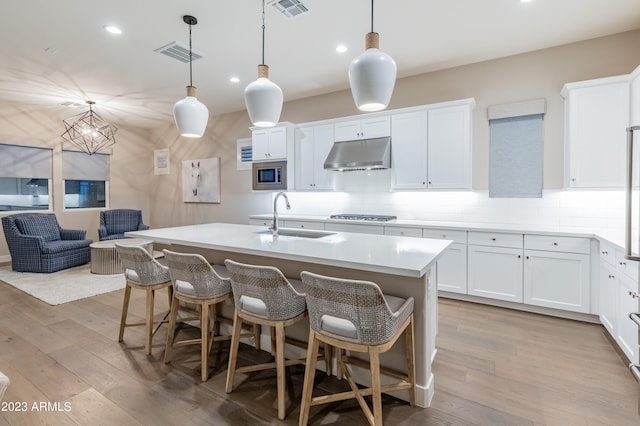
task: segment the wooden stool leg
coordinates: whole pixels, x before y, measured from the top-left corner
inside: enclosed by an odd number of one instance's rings
[[[173,297],[170,307],[170,314],[169,327],[167,335],[167,340],[165,352],[164,362],[169,363],[171,358],[175,336],[176,323],[179,306],[179,301],[177,297]]]
[[[325,363],[325,369],[327,377],[332,375],[332,348],[330,344],[324,343],[323,347],[324,351]]]
[[[211,329],[209,314],[210,310],[209,306],[205,302],[201,306],[201,375],[201,379],[203,382],[207,380],[208,376],[208,361],[209,349],[210,327]]]
[[[277,393],[278,417],[281,421],[286,417],[285,407],[285,363],[284,349],[285,335],[284,326],[282,323],[278,323],[275,328],[276,347],[276,351],[275,355],[276,359],[277,383]]]
[[[260,350],[261,348],[261,342],[260,338],[261,334],[261,328],[260,324],[254,324],[253,326],[254,340],[254,345],[255,349]]]
[[[310,329],[305,371],[301,401],[299,424],[301,426],[306,426],[308,421],[312,396],[316,365],[319,346],[319,342],[315,337],[315,333],[313,329]]]
[[[370,352],[370,364],[372,383],[372,391],[373,413],[373,426],[382,426],[382,403],[380,371],[379,352],[375,347]]]
[[[230,349],[229,358],[229,362],[225,389],[227,393],[231,393],[233,386],[233,381],[235,373],[237,360],[237,356],[241,331],[242,324],[242,320],[239,316],[237,310],[234,312],[233,327]]]
[[[343,362],[342,358],[343,354],[343,349],[339,347],[338,346],[336,355],[337,367],[336,376],[338,380],[342,380],[343,376],[343,368],[345,368]]]
[[[128,313],[128,308],[130,299],[131,291],[131,286],[127,283],[126,283],[124,296],[120,327],[119,332],[118,342],[122,342],[123,340],[124,331],[126,326],[126,321]]]
[[[147,295],[146,310],[146,321],[145,325],[146,331],[145,345],[147,353],[150,356],[152,347],[153,327],[154,300],[155,291],[149,288],[146,291]]]
[[[276,336],[274,327],[270,327],[271,348],[271,353],[274,357],[275,355],[275,349],[277,345],[276,342]]]

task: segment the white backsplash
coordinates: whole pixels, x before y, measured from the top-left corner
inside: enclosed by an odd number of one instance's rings
[[[623,190],[605,191],[545,190],[542,198],[488,198],[488,191],[390,191],[388,170],[371,172],[351,172],[336,180],[341,191],[331,192],[288,192],[292,207],[286,214],[324,216],[341,213],[397,215],[398,219],[493,224],[511,224],[545,226],[605,233],[624,232],[625,195]]]

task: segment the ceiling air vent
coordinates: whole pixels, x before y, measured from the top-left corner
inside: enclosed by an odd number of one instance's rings
[[[308,7],[298,0],[272,0],[270,3],[279,11],[289,18],[293,18],[305,13],[309,11]]]
[[[189,63],[189,48],[178,43],[174,41],[170,43],[155,50],[155,52],[161,53],[185,63]],[[192,61],[195,61],[203,56],[192,50]]]

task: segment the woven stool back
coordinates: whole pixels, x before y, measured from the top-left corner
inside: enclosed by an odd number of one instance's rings
[[[374,282],[329,277],[303,271],[301,275],[305,291],[310,324],[311,328],[318,333],[364,345],[379,345],[391,340],[403,323],[413,311],[413,298],[408,304],[404,304],[401,310],[394,312],[390,309],[380,288]],[[350,321],[356,329],[357,339],[350,339],[342,335],[334,335],[320,327],[324,315]]]
[[[168,250],[162,250],[168,263],[171,278],[174,284],[174,290],[179,291],[179,286],[175,285],[176,281],[181,281],[188,282],[193,288],[196,297],[201,298],[209,298],[218,297],[231,292],[231,284],[230,279],[221,277],[203,256],[198,254],[182,253],[173,252]]]
[[[259,299],[266,305],[266,320],[286,320],[297,316],[304,312],[306,308],[305,296],[295,290],[279,269],[269,266],[262,266],[243,264],[228,259],[224,261],[231,278],[231,282],[236,309],[242,310],[242,304],[241,299],[243,295]]]
[[[128,245],[121,245],[116,242],[115,247],[127,278],[140,283],[149,285],[162,283],[170,280],[170,276],[168,268],[159,263],[146,249],[140,246]],[[133,271],[135,275],[128,273],[127,270]]]

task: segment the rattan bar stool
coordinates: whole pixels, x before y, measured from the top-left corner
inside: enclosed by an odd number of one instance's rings
[[[285,345],[285,328],[303,319],[306,313],[305,295],[294,288],[294,283],[301,287],[301,282],[297,280],[287,280],[278,268],[273,267],[250,265],[240,263],[227,259],[225,264],[230,274],[234,300],[236,306],[233,323],[233,328],[226,384],[226,392],[230,393],[233,388],[233,382],[235,374],[275,368],[277,373],[277,393],[278,419],[284,419],[286,415],[285,410],[285,366],[297,364],[304,364],[305,359],[285,359],[284,349]],[[275,354],[274,351],[275,362],[240,367],[236,367],[239,344],[240,332],[243,321],[275,328]]]
[[[116,243],[115,246],[123,268],[126,283],[118,341],[122,343],[125,328],[136,326],[145,326],[145,346],[147,354],[151,354],[152,344],[152,339],[162,324],[168,322],[167,318],[169,314],[168,311],[161,321],[154,321],[154,307],[155,291],[168,288],[169,306],[171,305],[173,294],[171,281],[168,268],[160,263],[142,246],[124,245]],[[128,309],[132,288],[146,291],[146,313],[144,322],[136,323],[127,323]]]
[[[169,363],[171,359],[173,348],[179,346],[199,344],[201,348],[201,380],[205,382],[208,378],[208,363],[209,353],[214,341],[227,340],[231,337],[216,335],[218,329],[217,322],[217,305],[222,303],[231,298],[231,283],[223,266],[213,266],[202,256],[198,254],[178,253],[167,250],[162,250],[168,265],[173,285],[173,296],[164,362]],[[176,341],[176,327],[178,323],[183,323],[195,320],[200,320],[201,337],[197,339],[188,339]],[[200,307],[200,316],[179,317],[180,301]]]
[[[411,407],[415,405],[415,359],[413,309],[414,301],[412,297],[405,299],[383,294],[377,285],[372,282],[328,277],[305,271],[301,273],[309,315],[310,331],[299,423],[301,425],[307,425],[311,406],[349,399],[356,398],[370,424],[375,425],[382,425],[382,406],[381,393],[408,388]],[[337,349],[338,378],[346,377],[352,391],[312,397],[317,355],[320,341]],[[379,356],[391,348],[403,333],[405,337],[407,368],[407,374],[380,367]],[[359,359],[343,355],[343,350],[368,354],[371,377],[371,388],[358,388],[346,364],[367,366],[367,363]],[[399,379],[397,383],[381,385],[380,370],[387,374]],[[363,398],[372,395],[373,411]]]

